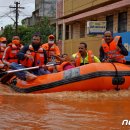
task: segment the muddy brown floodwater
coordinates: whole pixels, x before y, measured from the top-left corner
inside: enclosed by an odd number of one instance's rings
[[[99,130],[125,130],[130,129],[129,123],[126,125],[122,125],[122,121],[126,119],[126,120],[130,121],[130,90],[112,91],[94,92],[90,91],[86,92],[64,92],[44,94],[18,94],[7,90],[5,86],[0,89],[0,130]]]

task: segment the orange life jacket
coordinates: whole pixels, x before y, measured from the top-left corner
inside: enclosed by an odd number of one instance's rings
[[[5,47],[6,49],[6,44],[2,43],[0,43],[0,59],[1,61],[4,53]]]
[[[44,54],[44,50],[41,46],[38,50],[39,51],[34,51],[33,46],[31,45],[29,45],[29,49],[27,50],[26,54],[31,55],[34,57],[34,61],[29,60],[31,59],[25,58],[22,62],[22,59],[20,62],[22,65],[27,67],[38,66],[44,65],[44,61],[45,59]]]
[[[87,59],[88,63],[94,63],[95,61],[94,60],[94,56],[91,50],[88,50],[87,53],[87,55],[85,59]],[[78,52],[77,51],[75,58],[76,66],[80,66],[81,64],[81,58],[82,58],[80,53]],[[87,64],[87,63],[86,62],[86,64]]]
[[[71,63],[66,61],[62,63],[61,64],[56,66],[57,71],[59,72],[63,71],[65,66],[67,65],[71,65]]]
[[[20,44],[17,46],[15,44],[11,43],[7,46],[10,46],[10,51],[8,59],[7,58],[8,62],[12,63],[13,62],[19,63],[18,62],[17,53],[18,53],[23,46],[24,45]],[[8,52],[7,51],[7,53],[8,53]]]
[[[88,55],[88,59],[89,63],[94,63],[95,61],[94,59],[94,55],[92,51],[90,50],[89,49],[87,53]]]
[[[124,63],[126,62],[124,55],[121,54],[118,46],[118,41],[120,40],[120,36],[116,36],[113,40],[109,45],[108,45],[103,38],[102,43],[102,47],[106,56],[106,60],[109,60],[107,59],[112,60],[113,60],[117,62]]]
[[[52,74],[55,68],[54,66],[48,66],[48,72],[49,70]]]
[[[57,48],[56,44],[53,44],[50,48],[48,44],[49,43],[46,43],[41,46],[46,50],[49,63],[50,62],[52,61],[51,57],[52,59],[51,55],[53,54],[58,55],[60,55],[60,52],[55,48]]]

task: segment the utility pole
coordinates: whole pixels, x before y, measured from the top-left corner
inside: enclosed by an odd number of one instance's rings
[[[15,10],[16,15],[15,18],[16,19],[15,22],[15,32],[17,36],[18,34],[18,19],[19,13],[19,9],[24,9],[24,7],[21,7],[19,6],[20,2],[15,2],[13,3],[17,6],[9,6],[10,8],[14,8]]]

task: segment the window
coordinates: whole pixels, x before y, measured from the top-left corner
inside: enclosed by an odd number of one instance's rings
[[[85,36],[85,22],[81,22],[80,25],[80,38],[86,37]]]
[[[63,26],[61,23],[59,26],[58,37],[58,39],[62,40],[62,38]]]
[[[118,32],[126,32],[127,30],[127,12],[121,12],[123,13],[119,13],[118,16]]]
[[[71,39],[73,39],[73,24],[71,24]]]
[[[109,15],[111,16],[106,16],[106,30],[113,32],[113,15]]]
[[[66,40],[69,39],[69,25],[66,25],[65,32],[66,33],[65,38]]]

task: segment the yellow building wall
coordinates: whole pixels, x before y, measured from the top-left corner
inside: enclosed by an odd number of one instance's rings
[[[64,16],[77,12],[82,10],[87,9],[93,6],[95,6],[108,2],[114,2],[114,0],[82,0],[82,3],[81,0],[64,0]]]
[[[85,38],[80,38],[80,29],[78,23],[75,25],[73,25],[73,39],[67,40],[64,41],[64,53],[66,53],[70,55],[72,55],[72,54],[77,52],[78,51],[78,47],[80,42],[86,42],[88,46],[88,49],[92,50],[94,54],[98,57],[99,57],[99,49],[101,45],[102,35],[91,36],[87,35],[87,27],[85,27]],[[122,12],[127,11],[127,31],[130,31],[130,8],[126,8],[128,9],[121,9],[118,11],[108,13],[97,17],[97,20],[100,21],[104,21],[106,20],[106,16],[111,15],[115,16],[114,17],[113,22],[113,31],[114,33],[118,32],[118,13]],[[89,19],[86,18],[86,23]]]
[[[78,47],[81,41],[82,42],[86,42],[88,46],[88,49],[93,51],[94,54],[98,57],[99,57],[99,49],[101,45],[102,35],[92,35],[94,36],[90,35],[87,35],[87,21],[90,19],[86,19],[85,34],[85,38],[80,38],[80,27],[79,25],[80,23],[73,24],[73,39],[67,40],[64,41],[64,53],[66,53],[70,55],[72,55],[72,54],[77,52],[78,51]],[[99,21],[103,21],[105,20],[105,16],[101,16],[96,19]]]
[[[67,40],[64,41],[64,53],[66,53],[70,55],[72,55],[74,53],[78,52],[78,47],[81,41],[82,42],[86,42],[88,46],[88,50],[92,50],[94,54],[98,57],[99,57],[99,49],[101,45],[101,38],[102,40],[101,35],[97,36],[90,36],[92,37],[88,36],[84,38]]]
[[[71,25],[73,26],[73,39],[78,38],[80,38],[80,26],[77,22],[76,24]]]

